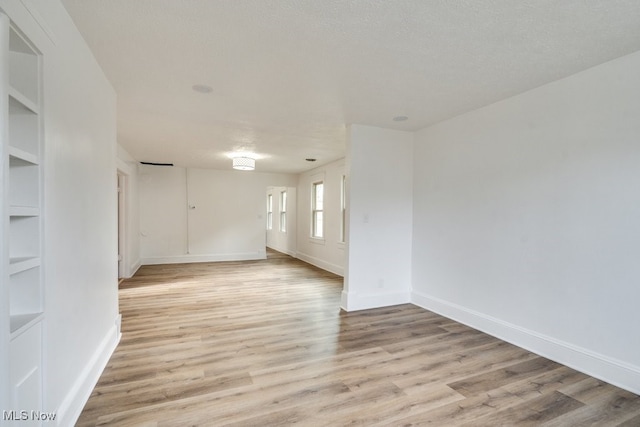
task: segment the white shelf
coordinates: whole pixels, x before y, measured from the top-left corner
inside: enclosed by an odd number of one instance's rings
[[[13,315],[10,316],[10,324],[11,340],[15,339],[18,336],[27,330],[32,326],[42,320],[43,316],[43,312],[38,312],[36,313],[32,313]]]
[[[13,90],[13,95],[8,97],[9,105],[8,127],[9,129],[9,140],[8,147],[20,150],[13,152],[15,156],[31,161],[31,163],[37,164],[40,151],[40,128],[39,115],[31,110],[37,110],[37,106],[33,105],[26,97],[20,95],[18,91]]]
[[[38,105],[32,101],[26,96],[14,87],[10,86],[8,90],[9,98],[9,114],[38,114],[39,110]]]
[[[36,258],[40,256],[41,243],[40,218],[32,216],[14,216],[9,218],[9,227],[8,231],[9,245],[9,259],[16,260],[15,263],[22,262],[26,258]]]
[[[16,257],[10,258],[9,269],[9,275],[15,274],[40,266],[41,262],[40,257]]]
[[[12,158],[21,160],[21,161],[35,165],[39,165],[39,160],[37,155],[28,152],[16,147],[9,146],[9,154]]]
[[[2,78],[0,82],[1,101],[7,106],[0,115],[0,127],[4,136],[0,140],[1,161],[4,166],[0,207],[3,220],[2,231],[4,266],[0,280],[0,299],[5,303],[0,323],[4,331],[0,345],[0,376],[5,386],[0,392],[0,400],[7,398],[7,406],[40,411],[42,400],[42,342],[44,311],[44,296],[42,247],[43,229],[42,210],[43,196],[43,125],[41,97],[42,90],[41,55],[22,32],[14,26],[5,14],[0,13],[0,58]]]
[[[35,217],[40,215],[40,210],[38,207],[24,206],[9,206],[9,213],[10,217]]]
[[[39,207],[41,203],[40,194],[41,183],[40,166],[31,162],[22,159],[18,157],[9,156],[9,180],[8,205],[12,206]]]

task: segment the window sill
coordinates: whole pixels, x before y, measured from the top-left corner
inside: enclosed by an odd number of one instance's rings
[[[325,245],[325,239],[323,238],[317,238],[311,237],[309,241],[310,241],[310,243],[321,245]]]

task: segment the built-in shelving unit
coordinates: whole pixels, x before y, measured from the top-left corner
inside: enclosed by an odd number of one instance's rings
[[[41,95],[41,56],[36,48],[0,10],[0,39],[3,43],[0,53],[1,64],[0,79],[3,106],[1,114],[3,178],[2,201],[3,225],[3,262],[6,267],[2,274],[1,296],[9,305],[3,305],[3,327],[8,327],[9,331],[1,336],[9,343],[0,343],[2,347],[9,349],[7,364],[1,371],[9,373],[10,387],[8,404],[15,410],[37,410],[41,408],[42,362],[42,325],[44,317],[43,266],[43,181]]]
[[[14,28],[10,28],[9,47],[8,127],[9,133],[7,150],[9,158],[9,255],[10,259],[9,278],[11,333],[14,334],[30,324],[32,320],[41,317],[43,310],[42,295],[41,248],[42,232],[40,210],[42,197],[41,190],[41,158],[39,103],[39,56],[34,48]]]

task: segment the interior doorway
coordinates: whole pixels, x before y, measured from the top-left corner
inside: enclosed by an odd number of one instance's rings
[[[126,185],[127,181],[125,175],[118,171],[117,176],[117,224],[118,222],[117,231],[117,246],[118,252],[117,257],[118,279],[126,277],[125,264],[123,261],[125,259],[126,245]]]
[[[295,257],[296,253],[297,223],[297,216],[296,187],[281,187],[269,186],[266,192],[266,249],[270,249]]]

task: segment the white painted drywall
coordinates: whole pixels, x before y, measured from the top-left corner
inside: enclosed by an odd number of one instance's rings
[[[463,321],[630,390],[640,392],[640,342],[637,338],[640,319],[640,150],[640,52],[604,64],[556,82],[420,131],[415,138],[414,190],[413,297],[417,303]]]
[[[296,187],[267,187],[266,196],[272,195],[273,201],[273,226],[271,230],[267,229],[266,233],[267,247],[286,254],[296,257],[297,214]],[[282,208],[282,193],[286,191],[285,224],[285,231],[282,231],[280,223]]]
[[[116,97],[112,88],[62,5],[59,1],[34,1],[0,0],[0,6],[43,53],[44,145],[44,285],[43,384],[44,410],[57,412],[57,425],[73,425],[118,340],[117,252],[116,183]]]
[[[187,202],[186,169],[178,167],[140,165],[138,170],[140,229],[140,246],[142,265],[148,263],[154,259],[181,257],[187,254]]]
[[[345,160],[342,159],[300,174],[297,192],[298,197],[297,210],[297,257],[304,261],[339,275],[343,276],[346,256],[344,243],[340,242],[341,218],[340,202],[342,177],[345,173]],[[311,238],[312,196],[312,184],[318,181],[323,181],[324,185],[324,239]]]
[[[203,169],[191,169],[141,165],[139,179],[142,264],[184,262],[238,260],[249,259],[264,259],[266,243],[266,212],[265,195],[268,186],[294,186],[297,180],[295,175]]]
[[[347,154],[348,200],[348,263],[342,302],[343,308],[349,311],[409,302],[411,286],[412,200],[413,133],[356,125],[352,125],[348,131]]]
[[[117,169],[119,173],[124,175],[125,185],[121,191],[124,191],[125,207],[125,213],[123,220],[125,239],[125,249],[123,259],[125,273],[123,277],[128,278],[132,277],[141,265],[140,252],[139,207],[138,182],[138,164],[126,150],[119,144],[117,146]]]

